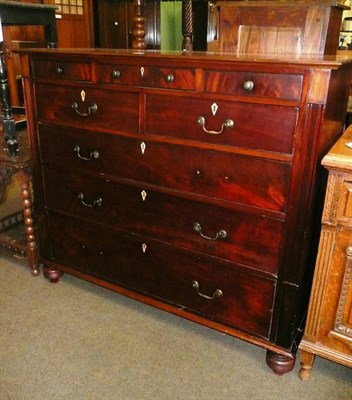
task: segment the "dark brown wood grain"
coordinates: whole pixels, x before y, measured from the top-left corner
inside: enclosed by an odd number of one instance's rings
[[[269,349],[268,364],[279,374],[292,369],[307,307],[319,231],[317,227],[323,200],[324,177],[319,167],[323,151],[342,133],[344,115],[333,112],[347,103],[346,85],[352,75],[352,62],[342,58],[282,57],[278,60],[264,55],[260,57],[218,54],[146,52],[138,55],[127,51],[27,51],[22,53],[28,109],[41,258],[47,277],[56,281],[64,271],[166,310]],[[90,80],[77,80],[73,74],[65,77],[32,76],[26,61],[44,65],[58,62],[85,65],[80,74]],[[257,83],[252,92],[243,91],[242,81],[250,77]],[[79,102],[78,113],[85,113],[93,102],[98,108],[85,118],[78,114],[71,104]],[[123,79],[119,82],[111,78],[112,66],[118,66]],[[223,127],[225,119],[233,119],[233,127]],[[170,83],[163,78],[170,73],[176,74]],[[224,296],[214,297],[217,289],[223,291]],[[205,120],[204,125],[197,122],[201,115]]]
[[[271,307],[275,286],[274,281],[236,271],[224,264],[213,262],[176,250],[172,247],[164,246],[142,237],[129,237],[101,228],[101,234],[97,237],[96,228],[83,222],[79,224],[72,220],[68,220],[52,215],[49,220],[53,237],[52,242],[52,259],[58,262],[73,266],[97,277],[161,299],[165,299],[177,306],[186,308],[213,320],[243,329],[261,336],[267,337],[271,318]],[[199,282],[204,293],[211,296],[216,289],[220,289],[224,292],[222,297],[211,300],[204,299],[198,296],[192,286],[194,280]],[[116,264],[116,253],[120,258]],[[146,244],[145,252],[141,247]],[[253,296],[254,291],[258,296]]]

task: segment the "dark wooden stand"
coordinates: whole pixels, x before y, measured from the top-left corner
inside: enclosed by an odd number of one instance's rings
[[[20,219],[7,229],[0,233],[0,253],[6,254],[18,258],[27,259],[29,265],[33,276],[39,275],[39,266],[38,253],[32,214],[32,196],[30,188],[30,180],[31,176],[29,150],[28,146],[27,131],[21,131],[17,136],[19,155],[15,158],[10,155],[3,140],[1,141],[0,154],[0,194],[5,192],[5,189],[14,175],[20,182],[20,195],[22,200],[23,210],[23,223]],[[24,223],[24,229],[21,228]]]
[[[0,67],[2,116],[2,124],[0,144],[0,198],[5,195],[6,187],[15,176],[19,180],[20,190],[19,194],[22,200],[22,210],[12,216],[1,216],[0,220],[5,221],[9,228],[0,231],[0,253],[5,254],[28,261],[33,276],[39,275],[39,262],[35,231],[32,215],[32,206],[30,156],[25,120],[24,109],[19,109],[20,115],[16,114],[10,103],[10,97],[18,100],[16,77],[9,76],[1,42]],[[44,26],[44,41],[48,47],[55,47],[57,40],[55,13],[57,7],[48,5],[9,2],[3,1],[0,5],[0,13],[2,26]]]

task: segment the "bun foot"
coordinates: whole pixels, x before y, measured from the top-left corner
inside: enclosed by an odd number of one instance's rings
[[[266,361],[268,366],[272,369],[274,373],[278,375],[282,375],[286,373],[291,371],[294,368],[295,364],[295,358],[294,354],[292,357],[287,357],[277,353],[271,351],[267,351]]]
[[[43,273],[46,278],[50,280],[51,283],[57,283],[62,275],[63,275],[63,272],[61,270],[52,268],[50,267],[44,267],[43,269]]]

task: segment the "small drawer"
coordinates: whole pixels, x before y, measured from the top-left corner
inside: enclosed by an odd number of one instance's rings
[[[186,200],[147,189],[142,186],[138,187],[123,185],[89,175],[70,170],[62,170],[56,167],[46,166],[44,170],[44,184],[46,196],[46,204],[49,209],[61,212],[130,232],[150,237],[163,242],[167,242],[188,249],[271,273],[277,273],[283,226],[283,222],[258,215],[252,215],[205,204],[200,202]]]
[[[43,162],[59,164],[70,168],[79,167],[95,173],[115,175],[122,178],[154,185],[160,187],[207,196],[212,198],[234,202],[279,212],[285,211],[291,167],[289,163],[234,154],[230,153],[169,144],[148,140],[136,139],[69,128],[64,130],[58,127],[43,125],[39,125],[39,135],[41,146],[41,156]],[[98,152],[98,157],[94,156],[94,152]],[[164,166],[168,166],[166,174]]]
[[[225,71],[227,72],[206,70],[204,74],[204,88],[205,92],[214,93],[220,93],[239,96],[245,96],[267,98],[273,98],[289,100],[300,100],[302,92],[303,75],[280,74],[276,74],[249,72]]]
[[[121,85],[140,86],[154,88],[177,89],[195,91],[195,69],[181,69],[149,66],[98,64],[96,67],[96,73],[97,81],[103,83],[109,83]]]
[[[61,123],[81,127],[87,127],[101,129],[111,129],[130,132],[139,132],[139,97],[138,93],[115,91],[110,91],[92,88],[88,86],[69,86],[38,84],[35,87],[36,92],[38,121],[51,121],[57,124]]]
[[[34,59],[32,66],[32,73],[35,78],[44,79],[74,80],[77,81],[91,81],[91,63],[75,62],[70,62],[58,60],[49,61],[45,60],[38,60]]]
[[[271,151],[292,154],[293,146],[298,115],[298,109],[293,107],[273,106],[248,103],[221,101],[178,96],[146,95],[146,134],[169,136],[195,141]]]
[[[51,259],[104,280],[129,288],[190,311],[215,321],[264,337],[268,338],[272,314],[272,307],[275,290],[275,281],[239,271],[225,263],[210,262],[207,258],[194,257],[186,252],[169,246],[159,245],[135,236],[123,235],[111,230],[53,215],[49,215],[49,222],[51,233]]]

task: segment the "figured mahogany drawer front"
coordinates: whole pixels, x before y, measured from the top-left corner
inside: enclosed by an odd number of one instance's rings
[[[183,69],[147,66],[139,65],[124,65],[96,64],[96,77],[98,82],[106,83],[110,83],[122,85],[139,86],[160,88],[177,89],[188,90],[195,91],[195,73],[194,69]]]
[[[303,75],[276,74],[249,72],[236,72],[231,71],[225,72],[207,70],[204,73],[204,89],[206,92],[221,93],[233,95],[240,95],[260,97],[271,98],[277,98],[289,100],[298,100],[301,98],[303,78]]]
[[[126,231],[146,236],[181,247],[186,248],[276,274],[277,270],[283,225],[282,222],[256,215],[242,213],[193,201],[186,200],[149,190],[144,188],[118,184],[111,181],[98,178],[93,178],[87,174],[79,174],[75,171],[62,170],[48,166],[44,170],[44,182],[46,197],[46,204],[49,209],[59,211]]]
[[[158,245],[136,236],[121,235],[116,232],[96,227],[87,223],[79,223],[52,215],[49,218],[51,237],[52,259],[97,277],[155,297],[211,319],[264,337],[268,336],[270,326],[272,305],[275,288],[274,281],[241,272],[228,267],[226,263],[210,263],[206,258],[194,257],[173,247]]]
[[[37,109],[38,119],[79,126],[93,128],[122,130],[132,132],[139,132],[139,95],[135,93],[103,90],[91,88],[87,86],[69,86],[37,84],[35,87],[37,102]]]
[[[98,134],[91,132],[48,126],[39,126],[42,161],[72,167],[80,167],[93,172],[114,175],[124,178],[177,190],[204,195],[215,198],[281,212],[285,209],[290,171],[290,164],[266,159],[255,158],[223,152],[215,152],[207,150],[128,138],[112,135]],[[90,160],[81,160],[82,156]],[[96,151],[98,157],[93,156]]]
[[[90,63],[78,62],[70,62],[57,60],[53,61],[34,60],[32,64],[32,73],[35,78],[67,80],[86,81],[91,81],[91,67]]]
[[[297,108],[278,106],[272,106],[249,103],[218,101],[179,96],[175,97],[158,95],[146,95],[146,133],[167,136],[172,136],[190,140],[272,151],[292,154],[294,137],[298,112]]]

